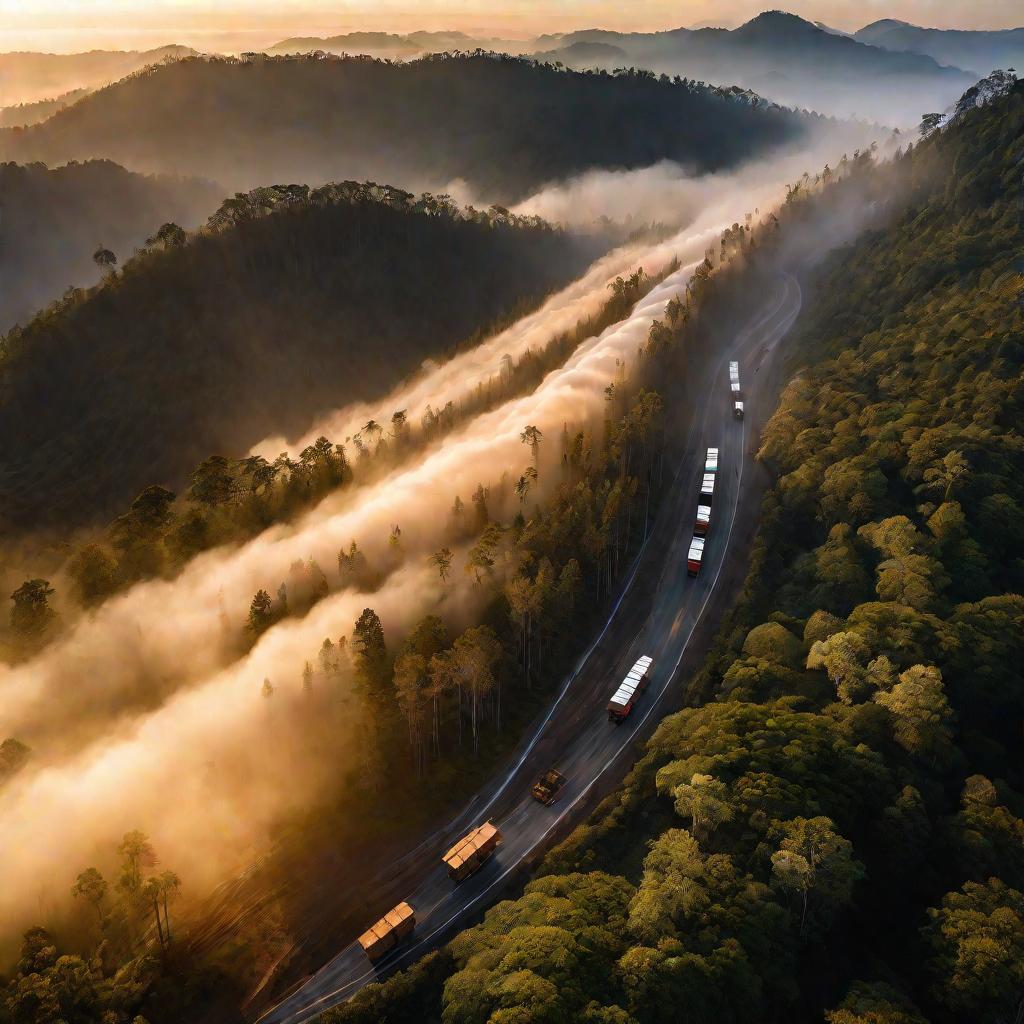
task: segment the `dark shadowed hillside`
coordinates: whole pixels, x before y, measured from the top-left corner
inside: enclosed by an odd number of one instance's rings
[[[41,165],[0,164],[0,333],[27,319],[70,287],[93,285],[101,276],[92,256],[101,244],[123,260],[164,222],[172,221],[189,228],[199,225],[217,207],[224,190],[210,183],[192,179],[141,176],[108,161],[92,161],[49,170]]]
[[[302,430],[317,413],[355,399],[371,399],[429,357],[442,355],[474,333],[577,274],[594,254],[588,246],[540,223],[510,223],[481,214],[471,221],[445,205],[413,206],[410,200],[338,186],[310,194],[296,186],[229,200],[215,219],[215,227],[185,241],[174,229],[98,288],[74,295],[0,341],[0,431],[5,447],[0,493],[5,528],[78,523],[104,515],[154,481],[173,485],[210,452],[240,453],[267,434]],[[282,199],[275,213],[264,212],[272,199]]]
[[[675,83],[646,74],[587,74],[559,70],[517,58],[480,54],[460,57],[435,56],[399,65],[363,58],[308,57],[188,59],[140,74],[95,93],[38,126],[0,133],[0,154],[21,160],[59,161],[103,155],[138,170],[201,174],[233,186],[251,187],[271,181],[391,180],[407,188],[441,187],[460,177],[490,200],[509,203],[547,182],[595,167],[638,167],[671,158],[699,171],[729,167],[799,137],[810,122],[796,114],[767,106],[755,108],[691,83]]]

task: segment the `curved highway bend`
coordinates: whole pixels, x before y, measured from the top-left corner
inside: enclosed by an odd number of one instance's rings
[[[416,928],[412,937],[372,967],[355,940],[260,1019],[260,1024],[303,1024],[396,968],[404,966],[439,945],[463,916],[485,907],[522,863],[541,848],[558,827],[574,824],[587,813],[586,797],[656,713],[664,713],[661,703],[716,587],[729,549],[742,491],[748,444],[748,420],[734,420],[727,362],[738,359],[748,408],[760,373],[799,314],[802,296],[797,280],[781,273],[777,291],[767,296],[762,312],[724,348],[689,392],[704,405],[703,417],[694,417],[660,522],[665,524],[667,537],[657,529],[650,534],[664,543],[663,569],[650,594],[632,592],[640,555],[603,630],[560,690],[549,711],[525,739],[511,768],[479,795],[459,815],[380,874],[390,890],[398,878],[409,883],[376,916],[404,898],[415,908]],[[445,850],[473,826],[491,818],[503,833],[503,843],[481,870],[458,886],[449,879],[440,859]],[[687,577],[686,562],[706,448],[720,447],[712,520],[699,578]],[[623,725],[610,725],[605,715],[606,700],[642,653],[654,657],[647,690]],[[553,764],[569,779],[552,808],[541,805],[528,794],[536,777]],[[649,606],[645,617],[629,622],[628,607],[643,601]],[[628,629],[608,650],[607,633]]]

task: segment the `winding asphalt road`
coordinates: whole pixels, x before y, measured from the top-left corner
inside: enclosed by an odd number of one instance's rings
[[[633,744],[667,708],[666,694],[728,562],[749,456],[750,419],[733,419],[727,362],[737,359],[748,407],[782,340],[802,308],[800,286],[793,276],[781,272],[775,289],[765,296],[760,313],[711,359],[688,392],[703,404],[702,414],[693,417],[659,522],[644,546],[660,545],[661,573],[647,589],[635,584],[644,552],[639,554],[605,627],[562,687],[548,711],[523,740],[509,769],[446,825],[379,873],[380,916],[403,898],[414,907],[417,924],[412,937],[376,965],[370,965],[355,940],[260,1019],[261,1024],[301,1024],[441,944],[466,917],[479,912],[500,895],[514,873],[589,812],[595,788],[629,755]],[[481,870],[459,885],[450,880],[439,858],[467,830],[490,818],[503,831],[503,844]],[[687,577],[686,562],[706,448],[720,448],[718,476],[702,571],[696,580]],[[649,687],[623,725],[611,725],[604,714],[607,700],[637,658],[645,653],[653,658]],[[553,807],[544,807],[529,796],[530,786],[541,771],[554,764],[569,779]]]

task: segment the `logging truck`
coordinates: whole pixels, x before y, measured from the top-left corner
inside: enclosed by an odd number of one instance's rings
[[[501,834],[498,828],[489,821],[474,829],[453,846],[443,857],[443,861],[451,878],[458,882],[462,881],[476,871],[491,857],[501,840]]]
[[[393,949],[412,932],[415,926],[415,916],[413,908],[407,902],[401,902],[360,936],[358,941],[368,959],[372,962],[376,962]]]

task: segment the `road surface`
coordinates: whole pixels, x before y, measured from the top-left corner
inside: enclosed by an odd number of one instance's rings
[[[801,292],[795,277],[780,273],[776,290],[766,295],[760,313],[711,360],[707,360],[704,376],[689,392],[704,404],[701,414],[693,418],[669,494],[647,546],[654,546],[662,569],[649,588],[634,586],[642,559],[639,555],[605,626],[565,683],[547,712],[524,739],[509,769],[446,825],[379,873],[380,892],[391,901],[380,907],[380,916],[403,898],[414,907],[417,924],[412,937],[373,966],[354,941],[259,1019],[262,1024],[301,1024],[441,944],[466,919],[498,897],[510,881],[510,876],[590,811],[595,790],[668,707],[665,698],[726,566],[750,460],[751,403],[780,342],[800,312]],[[450,880],[439,858],[465,832],[488,819],[500,827],[504,842],[481,870],[459,885]],[[719,447],[720,453],[711,524],[699,578],[689,578],[685,567],[707,447]],[[653,658],[648,688],[625,723],[617,726],[607,722],[606,702],[638,657],[645,654]],[[555,766],[569,779],[552,808],[543,806],[528,795],[533,781],[548,766]],[[733,418],[728,361],[738,360],[749,416],[740,422]]]

